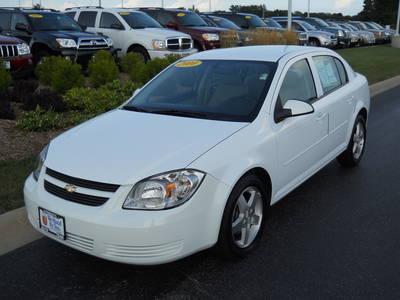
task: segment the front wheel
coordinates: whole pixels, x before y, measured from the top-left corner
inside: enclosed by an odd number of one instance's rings
[[[217,250],[226,258],[239,258],[245,256],[257,247],[262,233],[265,220],[266,211],[269,204],[268,200],[269,196],[264,184],[255,174],[250,174],[243,178],[237,183],[229,197],[224,213],[223,217],[217,245]]]
[[[340,164],[346,167],[353,167],[357,166],[360,162],[363,156],[365,150],[366,140],[367,135],[366,122],[363,116],[359,115],[356,119],[353,129],[350,141],[347,148],[337,159]]]

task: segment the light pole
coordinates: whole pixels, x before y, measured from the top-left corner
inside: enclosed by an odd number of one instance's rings
[[[164,0],[161,0],[161,7],[164,8]]]
[[[311,0],[308,0],[308,7],[307,16],[309,19],[310,15],[310,4]]]
[[[292,0],[288,0],[288,20],[287,27],[288,31],[291,31],[292,25]]]
[[[212,10],[212,0],[209,0],[209,12],[213,11]]]
[[[396,31],[396,35],[399,36],[400,34],[400,0],[399,0],[398,13],[397,18]]]

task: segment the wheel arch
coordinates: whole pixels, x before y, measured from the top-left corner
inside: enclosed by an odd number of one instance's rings
[[[150,59],[150,57],[149,53],[146,48],[142,45],[137,43],[133,43],[135,44],[130,45],[127,50],[127,53],[134,51],[134,49],[139,49],[139,48],[144,50],[146,54],[148,59]]]

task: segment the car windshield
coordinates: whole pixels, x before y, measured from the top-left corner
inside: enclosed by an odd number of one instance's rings
[[[357,23],[359,28],[364,30],[368,30],[368,27],[363,23]]]
[[[381,25],[377,23],[373,22],[372,22],[372,24],[373,24],[379,29],[386,29]]]
[[[213,22],[214,22],[220,27],[233,30],[241,30],[241,28],[234,23],[229,20],[228,20],[224,18],[216,17],[212,16],[211,18]]]
[[[266,23],[260,18],[258,16],[248,15],[243,16],[243,17],[247,22],[250,28],[267,27]]]
[[[322,20],[323,19],[316,18],[315,20],[320,26],[325,27],[330,27],[329,24]]]
[[[128,110],[159,114],[163,114],[187,117],[240,122],[252,122],[257,115],[265,98],[276,69],[276,63],[267,62],[225,60],[190,60],[179,62],[169,68],[157,77],[146,86],[122,108]]]
[[[316,30],[316,28],[312,25],[306,22],[301,22],[300,24],[308,31]]]
[[[137,12],[129,12],[123,11],[118,13],[121,15],[121,16],[128,24],[132,29],[154,28],[162,28],[162,26],[155,20],[146,14],[145,13]]]
[[[206,22],[198,15],[195,13],[189,11],[185,11],[183,12],[177,12],[176,15],[178,19],[180,24],[184,26],[191,27],[201,27],[208,26]]]
[[[277,28],[282,28],[282,27],[279,23],[272,19],[265,19],[264,21],[268,27]]]
[[[82,31],[82,29],[78,23],[68,16],[60,13],[38,13],[29,13],[28,15],[32,28],[37,31]]]
[[[345,26],[353,31],[358,31],[358,28],[350,24],[345,24]]]
[[[365,24],[369,27],[369,28],[374,29],[380,30],[380,28],[373,23],[369,22]]]

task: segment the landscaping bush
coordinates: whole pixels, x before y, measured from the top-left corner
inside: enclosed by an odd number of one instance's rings
[[[67,92],[64,98],[64,100],[70,110],[80,111],[87,115],[96,115],[115,108],[131,97],[133,93],[140,85],[130,82],[126,82],[122,83],[117,80],[95,89],[87,88],[74,88]]]
[[[220,38],[221,48],[228,48],[237,47],[238,45],[238,33],[232,30],[228,30],[230,31],[222,32],[220,34]],[[243,34],[242,34],[243,36],[245,35]]]
[[[298,43],[297,39],[297,35],[293,32],[284,31],[284,32],[277,31],[273,31],[260,28],[260,29],[251,30],[246,32],[247,38],[245,44],[246,46],[255,45],[294,45]]]
[[[20,103],[24,103],[29,100],[25,99],[28,98],[35,92],[39,85],[37,81],[35,80],[17,80],[13,82],[12,101]]]
[[[121,67],[122,71],[128,74],[129,74],[139,65],[144,65],[144,62],[142,57],[136,53],[132,52],[128,52],[121,60]]]
[[[98,87],[102,85],[117,79],[119,72],[118,67],[115,62],[114,58],[109,52],[105,51],[99,51],[94,55],[93,59],[89,64],[88,70],[89,72],[89,81],[94,87]]]
[[[51,89],[47,88],[43,88],[35,92],[30,95],[25,95],[23,104],[22,109],[27,110],[35,110],[38,106],[45,110],[52,110],[56,112],[64,112],[67,108],[65,104],[61,95]]]
[[[83,76],[81,73],[81,66],[66,59],[61,57],[55,56],[47,57],[42,63],[37,66],[36,70],[36,74],[38,77],[41,84],[49,86],[59,93],[64,93],[70,89],[74,87],[78,87],[83,86],[84,80]]]
[[[3,63],[0,59],[0,119],[14,119],[15,117],[10,101],[10,96],[8,90],[9,86],[11,85],[12,81],[11,77],[7,70],[3,67]]]
[[[63,124],[61,115],[53,111],[46,111],[38,107],[34,110],[29,112],[25,112],[17,122],[17,127],[24,130],[31,131],[46,131],[63,127]]]
[[[11,76],[7,70],[3,67],[3,63],[1,59],[0,62],[0,92],[6,92],[11,84],[12,83],[12,79]]]

